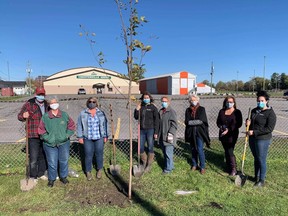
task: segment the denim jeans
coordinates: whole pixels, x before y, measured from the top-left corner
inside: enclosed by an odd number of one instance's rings
[[[173,156],[174,147],[173,145],[169,145],[165,146],[162,144],[162,149],[164,157],[164,170],[162,171],[166,172],[170,172],[174,169],[174,165]]]
[[[249,139],[249,145],[252,153],[254,157],[254,171],[255,177],[259,177],[260,180],[265,180],[266,175],[267,167],[266,163],[267,161],[268,150],[271,142],[271,139],[267,140],[259,140],[255,139],[255,137],[250,136]]]
[[[104,146],[104,140],[105,139],[101,138],[97,140],[94,140],[84,139],[84,143],[85,161],[85,171],[87,172],[91,172],[92,168],[92,165],[93,157],[95,154],[96,160],[96,169],[99,170],[103,168],[103,164]]]
[[[43,149],[43,143],[41,139],[39,138],[30,138],[28,139],[29,153],[29,157],[30,173],[30,177],[35,178],[39,177],[44,175],[44,173],[47,169],[47,164],[45,156],[45,153]]]
[[[197,135],[196,140],[196,144],[191,143],[192,157],[192,166],[198,167],[198,158],[199,156],[200,164],[200,170],[205,169],[205,159],[204,148],[204,144],[203,140],[199,137]]]
[[[148,153],[154,153],[154,129],[141,129],[140,132],[140,152],[141,154],[144,153],[145,149],[145,143],[147,140],[148,149]]]
[[[69,139],[66,143],[55,147],[51,147],[47,145],[44,144],[44,149],[46,154],[48,165],[48,179],[54,181],[52,180],[56,180],[58,169],[58,162],[59,164],[59,177],[62,178],[66,178],[68,175],[68,165],[70,146],[70,141]]]

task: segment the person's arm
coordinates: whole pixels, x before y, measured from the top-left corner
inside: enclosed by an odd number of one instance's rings
[[[77,135],[78,141],[81,145],[82,144],[84,143],[83,136],[83,128],[81,114],[80,112],[77,122]]]
[[[27,111],[28,102],[26,102],[22,107],[19,113],[18,114],[18,120],[21,121],[25,121],[29,116],[28,109]]]
[[[156,107],[157,106],[152,105],[154,106],[153,119],[154,117],[154,134],[157,136],[155,137],[156,139],[159,131],[159,113]]]
[[[170,133],[174,135],[175,137],[177,130],[178,126],[177,119],[177,115],[174,109],[172,109],[170,110],[171,114],[169,121],[170,124],[169,125],[168,133]]]
[[[277,118],[273,110],[271,110],[271,111],[267,117],[266,124],[264,125],[262,125],[261,129],[257,130],[253,130],[253,134],[257,137],[257,136],[267,134],[272,133],[272,131],[273,131],[276,124],[276,118]]]
[[[73,120],[68,116],[69,117],[67,127],[67,137],[69,137],[73,135],[75,131],[75,124]]]

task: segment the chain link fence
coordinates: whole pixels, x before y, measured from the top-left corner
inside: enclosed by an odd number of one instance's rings
[[[12,102],[0,102],[0,131],[1,135],[0,148],[0,173],[24,173],[25,161],[25,125],[17,120],[17,115],[25,101]],[[128,166],[130,145],[129,124],[130,114],[128,106],[127,99],[118,97],[106,96],[99,96],[98,99],[100,107],[105,113],[109,123],[109,140],[105,145],[104,153],[105,163],[111,162],[112,153],[111,118],[113,118],[114,130],[114,135],[116,147],[117,164]],[[269,150],[268,160],[280,159],[281,160],[288,160],[288,129],[287,122],[288,116],[287,114],[288,110],[287,105],[288,101],[282,98],[271,98],[270,103],[274,110],[277,116],[277,121],[275,129],[273,133],[273,140]],[[224,152],[221,144],[218,138],[218,128],[216,124],[216,120],[224,99],[223,97],[204,97],[200,99],[200,104],[206,108],[209,125],[209,133],[211,140],[211,149],[205,148],[206,160],[215,160],[216,157],[223,161],[224,159]],[[171,105],[176,111],[178,120],[177,145],[174,152],[175,160],[185,160],[189,161],[191,157],[190,150],[190,146],[184,142],[184,135],[185,127],[184,122],[185,110],[189,105],[187,97],[175,96],[171,100]],[[84,109],[88,96],[82,95],[80,96],[59,96],[60,102],[60,109],[66,111],[76,123],[80,111]],[[83,164],[83,146],[78,144],[76,134],[71,137],[70,159],[69,162],[71,166],[75,165]],[[248,111],[249,107],[254,108],[256,105],[256,97],[236,97],[237,108],[241,110],[244,120],[248,115]],[[133,156],[136,164],[137,160],[137,146],[139,134],[137,125],[137,121],[133,117],[133,112],[138,102],[132,102],[131,107]],[[243,150],[245,137],[245,126],[244,123],[240,129],[239,138],[235,148],[236,158],[240,161]],[[156,157],[162,157],[161,149],[155,140],[155,152]],[[161,100],[161,96],[155,96],[155,105],[160,109]],[[249,149],[247,152],[247,158],[252,157]],[[112,108],[112,117],[110,110],[110,104]],[[135,98],[140,98],[138,94]]]

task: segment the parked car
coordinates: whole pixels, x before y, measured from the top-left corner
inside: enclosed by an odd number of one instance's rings
[[[288,91],[287,91],[285,92],[284,92],[283,96],[288,96]]]
[[[85,94],[86,94],[86,90],[83,88],[79,88],[78,91],[78,95]]]

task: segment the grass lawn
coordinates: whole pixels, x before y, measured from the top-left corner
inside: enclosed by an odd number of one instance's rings
[[[283,159],[275,158],[269,159],[266,187],[262,188],[253,188],[252,178],[253,174],[253,157],[248,153],[244,170],[248,179],[243,187],[237,187],[234,183],[235,177],[230,177],[223,171],[224,165],[223,154],[219,145],[215,148],[206,149],[206,163],[207,171],[205,175],[201,175],[198,171],[190,172],[190,154],[185,154],[175,158],[175,169],[170,175],[162,175],[163,158],[160,149],[156,149],[156,158],[151,172],[144,175],[140,178],[133,178],[133,192],[131,201],[126,197],[129,172],[128,162],[124,158],[118,161],[121,166],[121,174],[118,178],[111,176],[107,170],[109,164],[105,161],[105,171],[101,180],[96,180],[94,171],[94,179],[88,183],[79,163],[71,162],[70,166],[81,174],[78,178],[69,178],[70,182],[66,187],[58,180],[53,188],[47,188],[47,181],[39,181],[36,187],[28,192],[20,192],[20,180],[24,178],[24,166],[20,172],[3,173],[0,177],[0,215],[94,215],[98,214],[105,215],[199,215],[288,215],[288,186],[286,178],[288,164],[287,157]],[[184,195],[175,195],[176,190],[192,191],[192,194]],[[238,168],[240,168],[240,161],[241,151],[237,152]]]

